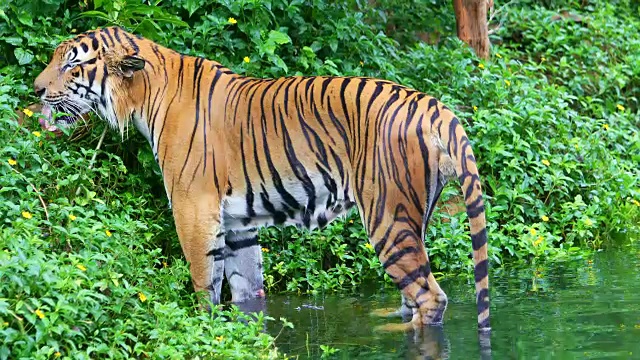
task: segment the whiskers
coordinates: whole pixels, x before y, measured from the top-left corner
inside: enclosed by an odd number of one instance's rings
[[[54,98],[43,99],[43,103],[56,111],[63,112],[71,116],[73,118],[66,121],[61,121],[68,125],[74,124],[78,118],[82,118],[84,125],[89,125],[83,116],[89,112],[95,113],[97,117],[106,122],[113,130],[118,129],[121,135],[123,141],[126,134],[129,138],[129,125],[130,121],[119,121],[113,104],[109,96],[105,97],[105,102],[101,104],[95,101],[91,101],[90,99],[77,97],[71,98],[68,96],[57,96]]]

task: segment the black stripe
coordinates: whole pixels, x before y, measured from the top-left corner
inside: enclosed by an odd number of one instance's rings
[[[238,250],[258,245],[258,239],[257,235],[256,235],[249,238],[240,240],[231,241],[227,241],[226,244],[227,247],[234,252]]]
[[[207,107],[208,111],[208,121],[210,127],[211,125],[211,119],[212,109],[211,105],[214,91],[215,91],[215,87],[219,79],[220,79],[221,73],[217,68],[216,72],[212,81],[210,85],[208,96],[208,103]],[[205,152],[205,164],[203,168],[203,176],[205,174],[207,163],[206,159],[207,155],[207,145],[206,126],[203,126],[204,130],[203,136]],[[216,159],[213,155],[213,168],[214,182],[216,189],[219,189],[219,182],[217,173],[216,168]]]
[[[397,284],[398,288],[402,290],[413,283],[417,281],[417,279],[422,278],[426,279],[431,271],[428,263],[423,265],[422,265],[411,272],[405,275]],[[428,287],[428,284],[425,280],[425,284],[421,287]]]
[[[264,153],[265,157],[271,176],[272,181],[275,188],[284,201],[286,206],[297,211],[302,207],[295,198],[288,192],[284,186],[280,176],[276,167],[273,162],[272,158],[272,154],[269,148],[267,135],[266,122],[262,122],[262,140]]]
[[[316,197],[315,188],[307,173],[305,166],[299,161],[292,142],[286,127],[284,116],[280,112],[280,120],[283,131],[283,142],[285,154],[294,174],[301,182],[307,196],[307,204],[303,216],[303,222],[306,227],[310,227],[310,217],[315,211],[316,204],[315,203]]]
[[[214,249],[210,251],[205,255],[209,256],[213,256],[214,257],[214,261],[217,261],[224,260],[225,256],[224,252],[224,248],[217,248],[219,249]]]
[[[132,38],[125,32],[123,32],[123,34],[128,42],[130,44],[134,51],[134,53],[136,56],[139,52],[139,48],[138,46]]]
[[[333,124],[336,128],[344,143],[347,153],[347,154],[351,154],[351,147],[350,142],[344,127],[340,121],[336,117],[331,104],[330,100],[328,100],[326,109],[330,119]]]
[[[196,134],[199,123],[200,113],[200,103],[201,79],[202,73],[201,68],[198,64],[196,59],[196,64],[194,67],[194,87],[197,82],[197,88],[195,96],[196,100],[195,109],[195,116],[194,127],[191,136],[188,151],[180,173],[179,179],[181,178],[184,172],[188,162],[193,146],[194,139]],[[206,152],[206,149],[203,150]]]
[[[488,309],[490,305],[489,302],[484,300],[486,297],[488,300],[489,293],[487,288],[481,290],[478,294],[476,299],[477,303],[478,314],[480,314]],[[489,325],[489,319],[487,318],[483,324],[482,328],[483,327],[488,327]]]
[[[438,103],[437,99],[433,98],[431,98],[428,103],[427,112],[433,108],[435,108],[432,114],[431,115],[430,121],[433,128],[434,123],[440,118],[440,115],[438,107],[437,108]]]
[[[114,46],[115,44],[115,42],[110,32],[110,28],[105,28],[103,32],[105,33],[111,42],[111,46]]]
[[[489,260],[485,259],[476,264],[475,269],[475,283],[479,282],[483,279],[488,276],[488,261]]]
[[[120,37],[120,33],[119,33],[121,29],[118,27],[114,27],[113,29],[114,35],[118,42],[121,43],[122,43],[122,41]]]
[[[178,86],[180,97],[182,93],[183,81],[184,60],[184,55],[180,54],[180,64],[178,72]]]
[[[401,259],[406,255],[411,254],[418,254],[419,250],[415,247],[411,246],[400,249],[392,254],[385,260],[383,264],[383,268],[386,269],[394,264]]]
[[[88,87],[91,88],[95,79],[97,71],[97,67],[94,67],[88,71],[87,72],[88,83]]]
[[[240,128],[240,147],[242,162],[242,166],[244,175],[244,179],[246,184],[246,198],[247,214],[250,219],[256,216],[253,206],[254,198],[253,190],[247,168],[247,162],[248,160],[245,154],[244,141],[244,133],[242,125]]]
[[[485,209],[482,196],[478,196],[478,197],[475,201],[465,207],[467,208],[467,213],[470,218],[474,218],[478,216],[483,212],[485,211]],[[473,188],[473,186],[470,187]]]
[[[262,192],[261,190],[260,196],[264,207],[272,216],[274,220],[274,225],[280,225],[286,222],[287,217],[285,213],[281,211],[276,210],[274,206],[269,199],[268,193],[264,187],[265,186],[261,186]]]

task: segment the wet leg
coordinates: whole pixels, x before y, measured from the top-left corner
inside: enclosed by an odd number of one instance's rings
[[[230,286],[232,294],[232,302],[237,303],[242,303],[248,300],[265,297],[263,282],[263,277],[262,252],[257,240],[258,238],[257,230],[250,231],[228,231],[226,235],[225,268],[225,274]]]

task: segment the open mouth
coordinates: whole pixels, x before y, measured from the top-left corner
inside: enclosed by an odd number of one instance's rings
[[[51,106],[47,105],[43,105],[41,111],[45,118],[40,118],[39,122],[43,129],[46,129],[47,131],[56,132],[60,130],[60,127],[67,127],[72,125],[78,120],[78,116],[69,115],[65,114],[56,114],[54,119],[54,110]]]

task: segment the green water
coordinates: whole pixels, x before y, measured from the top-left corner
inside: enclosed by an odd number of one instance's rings
[[[480,359],[640,359],[640,250],[637,246],[601,252],[587,258],[543,266],[533,266],[516,269],[505,269],[491,272],[491,316],[492,326],[490,354],[480,351],[472,283],[457,280],[441,281],[441,285],[450,298],[443,328],[428,331],[420,337],[413,333],[380,333],[373,330],[375,326],[384,324],[389,320],[370,316],[371,310],[383,307],[396,307],[399,303],[399,294],[373,289],[362,295],[349,297],[329,296],[312,298],[277,296],[268,296],[268,314],[277,319],[282,316],[294,323],[294,330],[285,329],[278,338],[277,343],[280,350],[299,359],[321,358],[320,344],[339,349],[331,358],[342,359]],[[276,322],[268,326],[269,333],[277,334],[281,327]],[[315,305],[323,308],[313,310],[302,305]]]

